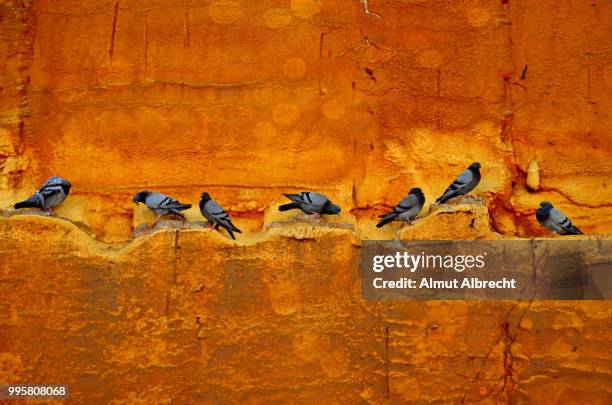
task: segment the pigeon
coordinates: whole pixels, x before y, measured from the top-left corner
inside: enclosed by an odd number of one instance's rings
[[[325,214],[329,215],[338,214],[341,212],[341,208],[337,205],[333,204],[327,197],[321,194],[313,192],[302,192],[298,194],[288,194],[282,193],[293,202],[279,206],[279,211],[285,211],[298,208],[307,214],[316,217],[320,217],[321,214]]]
[[[133,197],[134,204],[143,203],[150,209],[158,215],[154,223],[157,223],[161,216],[173,214],[179,216],[184,220],[185,216],[179,211],[182,211],[191,208],[191,204],[183,204],[176,200],[163,194],[146,190],[136,193]]]
[[[438,203],[444,203],[454,197],[467,194],[477,186],[481,179],[481,175],[479,170],[481,166],[479,162],[473,162],[466,170],[462,172],[446,190],[436,201]]]
[[[57,176],[51,176],[29,199],[16,203],[14,206],[15,209],[26,208],[30,207],[39,208],[51,214],[54,214],[53,209],[61,204],[67,197],[70,191],[71,183],[67,180]]]
[[[550,202],[545,201],[540,203],[540,207],[536,211],[536,218],[539,223],[546,228],[556,233],[563,235],[583,235],[583,232],[575,226],[572,223],[562,212],[555,208],[553,206]]]
[[[201,199],[199,205],[201,213],[205,217],[215,230],[220,226],[226,229],[231,238],[235,240],[236,239],[233,232],[242,233],[239,229],[233,225],[230,217],[226,212],[216,201],[212,200],[210,194],[204,191],[201,195]]]
[[[420,188],[412,188],[408,194],[395,206],[391,212],[379,216],[380,221],[376,226],[379,228],[395,220],[404,220],[409,222],[419,214],[425,202],[425,196]]]

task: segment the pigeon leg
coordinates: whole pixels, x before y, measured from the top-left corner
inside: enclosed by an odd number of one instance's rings
[[[46,213],[47,211],[48,215],[52,216],[56,216],[56,214],[53,210],[52,208],[47,208]]]
[[[319,219],[321,218],[320,214],[315,212],[315,213],[310,214],[309,216],[312,218]]]
[[[154,227],[156,226],[158,222],[161,217],[161,215],[158,215],[155,220],[152,226]]]

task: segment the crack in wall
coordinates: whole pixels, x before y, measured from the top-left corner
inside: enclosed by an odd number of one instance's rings
[[[189,13],[185,11],[184,18],[184,48],[186,48],[190,47],[190,38],[189,17]]]
[[[109,57],[111,66],[112,66],[115,43],[117,26],[119,7],[119,1],[117,1],[114,7],[113,18],[111,34],[109,49]]]
[[[389,399],[390,397],[390,385],[389,356],[389,326],[385,326],[385,369],[386,391],[386,398]]]
[[[500,325],[501,333],[484,357],[483,364],[487,362],[495,349],[502,342],[504,346],[502,358],[503,377],[500,394],[506,394],[509,398],[517,384],[514,374],[515,357],[512,348],[518,337],[519,333],[520,325],[533,303],[536,291],[537,283],[537,276],[536,255],[537,241],[532,239],[530,243],[531,247],[530,251],[532,274],[532,292],[531,297],[518,317],[512,329],[515,330],[514,334],[510,333],[511,327],[510,320],[516,308],[523,304],[525,301],[517,301],[509,309]],[[477,372],[470,385],[474,385],[480,378],[480,372]],[[490,390],[481,400],[490,397],[494,391]],[[548,260],[548,252],[544,252],[543,256]],[[468,393],[462,397],[462,403],[464,403]]]
[[[148,58],[149,38],[148,39],[149,32],[148,34],[149,28],[149,20],[148,22],[149,16],[147,12],[144,17],[143,38],[143,46],[144,68],[144,72],[146,76],[148,65]]]
[[[173,240],[172,244],[173,250],[173,269],[172,278],[169,284],[166,294],[164,314],[167,316],[169,315],[170,307],[171,295],[173,290],[176,286],[177,282],[177,271],[179,255],[179,239],[180,229],[175,229],[173,235]]]

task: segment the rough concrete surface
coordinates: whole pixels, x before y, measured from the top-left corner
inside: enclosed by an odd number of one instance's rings
[[[612,364],[609,343],[612,336],[610,301],[544,302],[369,302],[360,300],[359,241],[353,229],[296,220],[274,225],[261,234],[235,242],[207,228],[159,229],[121,247],[106,245],[69,221],[37,215],[15,215],[0,218],[0,290],[4,293],[0,302],[0,381],[15,383],[41,381],[71,384],[74,403],[314,403],[401,403],[415,401],[469,402],[608,403],[612,396]],[[447,225],[434,215],[414,225],[408,235]],[[469,207],[456,207],[457,212],[436,215],[463,221]],[[475,222],[485,222],[487,217],[471,214]]]
[[[612,2],[604,0],[368,0],[369,15],[360,0],[0,0],[0,361],[0,382],[69,383],[74,403],[400,403],[424,401],[447,403],[612,403],[612,311],[609,302],[421,302],[365,303],[359,297],[359,244],[363,239],[486,239],[552,236],[535,222],[534,211],[542,200],[552,201],[593,239],[608,239],[612,228],[610,181],[612,173]],[[51,174],[69,178],[74,186],[55,218],[10,209],[15,202],[26,197]],[[319,222],[276,211],[284,199],[281,192],[319,190],[343,207],[342,215]],[[131,203],[131,194],[147,187],[193,204],[185,224],[164,220],[151,230],[154,214]],[[428,203],[415,224],[375,227],[376,216],[395,205],[411,187],[422,187]],[[196,201],[205,189],[226,208],[243,232],[234,243],[222,233],[203,228]],[[483,199],[429,207],[450,183],[472,161],[481,161],[483,179],[473,194]]]

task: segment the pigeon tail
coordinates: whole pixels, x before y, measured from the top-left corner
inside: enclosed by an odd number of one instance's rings
[[[240,230],[231,222],[229,222],[229,226],[231,227],[232,231],[239,233],[242,233],[241,230]]]
[[[231,228],[228,226],[224,226],[222,225],[227,231],[231,238],[234,240],[236,239],[233,233]]]
[[[186,219],[186,217],[180,212],[175,208],[173,208],[169,210],[171,214],[173,214],[182,218],[182,219]]]
[[[36,208],[40,207],[40,199],[36,196],[32,196],[26,200],[16,203],[14,206],[15,209],[26,208]]]
[[[437,203],[442,203],[440,204],[446,203],[449,199],[453,197],[453,195],[447,196],[443,195],[437,199],[436,202]]]
[[[290,203],[279,206],[279,211],[287,211],[293,209],[299,208],[301,206],[297,203],[295,202],[291,202],[293,203]]]
[[[380,221],[376,226],[379,228],[380,228],[389,223],[393,221],[397,216],[397,214],[395,213],[391,213],[384,215],[382,219]]]
[[[580,229],[573,225],[567,230],[567,232],[568,234],[573,235],[584,235],[584,234]]]

